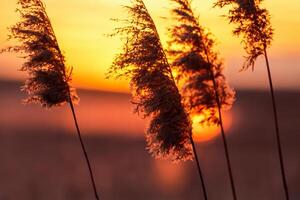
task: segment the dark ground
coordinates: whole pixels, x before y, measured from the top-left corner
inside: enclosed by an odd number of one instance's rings
[[[65,117],[71,125],[71,116],[67,107],[50,111],[44,111],[37,106],[27,106],[19,105],[21,97],[16,83],[0,82],[0,200],[84,200],[93,199],[89,178],[80,147],[72,126],[65,126]],[[133,135],[127,131],[123,133],[113,130],[104,134],[98,133],[96,128],[88,130],[85,139],[95,172],[98,189],[102,200],[203,200],[194,161],[181,164],[173,164],[166,161],[154,161],[146,151],[143,133]],[[281,179],[280,179],[278,158],[276,149],[270,97],[268,93],[263,91],[237,91],[237,100],[233,109],[233,125],[229,130],[228,141],[236,187],[239,200],[284,200]],[[300,104],[300,92],[280,91],[277,94],[280,123],[288,183],[292,200],[300,199]],[[232,200],[231,196],[222,143],[219,137],[211,141],[197,144],[198,151],[208,191],[209,200]],[[117,99],[129,106],[129,96],[123,95],[85,91],[80,91],[81,103],[78,107],[79,118],[84,115],[82,110],[90,103],[84,100],[93,99],[98,103],[103,99],[109,100]],[[91,120],[97,124],[97,116],[90,114],[85,121]],[[116,110],[115,114],[123,110],[115,103]],[[135,123],[130,121],[128,127]],[[102,111],[96,109],[99,115]]]

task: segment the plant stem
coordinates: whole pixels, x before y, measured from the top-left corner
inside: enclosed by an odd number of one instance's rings
[[[202,188],[204,196],[204,199],[207,200],[207,194],[205,185],[202,172],[201,170],[199,161],[197,153],[194,142],[191,134],[190,136],[190,140],[192,145],[193,151],[197,166]],[[163,46],[161,45],[162,52],[163,53],[165,62],[168,67],[167,68],[167,69],[169,72],[171,79],[173,82],[178,93],[180,94],[180,92],[177,86],[176,87],[176,82],[171,68],[166,55],[165,51],[163,50]],[[156,26],[154,26],[154,31],[157,38],[161,41],[159,33],[158,32]],[[144,7],[147,12],[148,13],[149,13],[146,6],[142,0],[141,3],[142,3]],[[154,25],[155,25],[155,23],[152,17],[150,17],[151,20]],[[181,94],[180,97],[181,99]],[[160,45],[161,43],[160,41]]]
[[[218,112],[220,123],[221,132],[222,136],[223,143],[225,151],[226,162],[227,164],[230,181],[233,198],[234,200],[238,200],[237,199],[236,191],[235,186],[232,171],[228,148],[227,141],[223,124],[223,121],[221,109],[221,105],[219,97],[218,88],[215,78],[214,74],[213,69],[209,69],[215,92],[217,105],[218,107]],[[206,57],[208,63],[211,63],[209,57],[207,48],[204,48],[205,53]]]
[[[194,154],[195,160],[196,160],[196,164],[197,166],[200,179],[203,193],[204,197],[205,200],[209,199],[208,198],[207,196],[206,187],[204,181],[203,175],[201,169],[198,157],[195,145],[192,135],[191,134],[190,138]]]
[[[83,153],[84,153],[84,157],[85,157],[89,172],[92,185],[94,192],[94,193],[96,200],[99,200],[99,197],[97,191],[95,182],[93,173],[90,162],[85,146],[83,142],[81,134],[78,123],[77,118],[75,112],[74,106],[72,101],[70,97],[70,102],[69,102],[72,112],[72,113],[74,120],[77,132],[82,149]]]
[[[237,200],[237,198],[235,186],[233,176],[230,159],[229,155],[228,144],[227,146],[227,141],[224,128],[222,115],[221,108],[221,104],[219,98],[218,90],[217,89],[217,84],[214,75],[213,70],[210,70],[211,75],[214,87],[216,98],[218,109],[219,118],[220,122],[220,126],[221,130],[223,143],[225,151],[225,155],[227,164],[230,181],[233,197],[234,200]]]
[[[270,68],[269,61],[266,49],[264,49],[264,55],[266,63],[268,74],[269,83],[270,87],[270,94],[271,92],[273,110],[275,127],[276,133],[277,146],[279,157],[280,165],[282,180],[284,188],[285,196],[286,200],[289,200],[289,195],[287,182],[285,172],[283,157],[281,139],[280,140],[279,124],[277,110],[275,97],[271,72]]]

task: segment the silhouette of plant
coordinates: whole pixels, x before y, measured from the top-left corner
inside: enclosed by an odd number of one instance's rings
[[[18,22],[9,29],[10,31],[9,39],[16,39],[20,44],[3,49],[1,52],[8,52],[19,53],[26,60],[21,69],[21,71],[26,71],[30,75],[23,88],[28,93],[29,97],[24,101],[27,103],[41,103],[42,106],[49,108],[55,106],[59,106],[65,103],[69,103],[71,108],[79,138],[88,167],[91,178],[96,199],[99,199],[96,188],[89,160],[82,140],[75,113],[73,103],[77,101],[78,97],[74,89],[70,85],[72,72],[72,68],[66,66],[64,57],[60,49],[53,29],[49,18],[46,12],[45,7],[41,0],[19,0],[18,3],[20,7],[17,11],[20,15],[20,21]]]
[[[77,95],[74,89],[70,87],[69,82],[71,81],[72,69],[65,66],[65,59],[59,48],[55,35],[48,17],[45,10],[44,6],[40,0],[21,0],[18,2],[21,8],[17,10],[22,20],[8,30],[10,30],[9,39],[15,39],[22,43],[17,46],[12,46],[2,50],[17,53],[21,53],[26,60],[21,69],[21,71],[25,71],[29,73],[30,77],[26,82],[23,88],[30,95],[26,100],[27,103],[36,102],[40,103],[45,107],[57,106],[70,101],[76,102],[78,99]]]
[[[191,10],[190,0],[171,0],[179,5],[171,10],[171,11],[177,24],[173,26],[169,29],[170,37],[168,52],[169,57],[173,61],[171,64],[172,68],[177,72],[176,78],[179,83],[184,104],[192,115],[198,115],[205,116],[200,123],[208,125],[220,124],[217,112],[218,108],[217,104],[216,93],[213,83],[211,73],[213,72],[217,87],[217,91],[219,95],[221,109],[226,110],[230,109],[234,101],[235,94],[232,88],[230,88],[223,73],[224,66],[217,53],[213,51],[215,41],[210,37],[211,33],[207,32],[199,23],[199,18],[194,15],[192,8]]]
[[[222,120],[221,109],[225,110],[231,108],[235,98],[235,92],[229,87],[223,74],[223,62],[219,59],[219,55],[213,50],[215,42],[211,37],[211,33],[205,30],[199,23],[199,18],[196,17],[191,7],[191,0],[170,0],[177,5],[171,11],[172,16],[173,15],[177,25],[172,26],[169,30],[170,35],[169,48],[168,52],[171,59],[173,60],[172,67],[178,74],[176,78],[179,83],[184,104],[187,108],[191,115],[199,115],[204,116],[203,120],[199,123],[209,125],[220,124],[225,150],[228,167],[234,198],[236,199],[236,195],[226,139]],[[206,194],[204,194],[206,200],[207,198]]]
[[[244,48],[247,54],[245,63],[243,64],[242,69],[247,69],[251,67],[254,69],[255,62],[258,57],[262,55],[265,59],[267,70],[272,101],[272,105],[274,116],[274,120],[278,153],[279,154],[279,158],[281,173],[285,195],[286,199],[289,200],[289,192],[285,172],[280,134],[279,129],[279,124],[276,103],[271,72],[267,51],[267,49],[271,44],[273,37],[273,29],[270,20],[270,15],[267,9],[261,8],[261,4],[264,0],[218,0],[214,6],[223,8],[224,7],[230,5],[232,6],[229,11],[227,18],[228,18],[230,23],[237,25],[233,32],[234,35],[241,36],[243,37],[242,43],[244,44]]]
[[[237,36],[242,36],[243,40],[242,41],[245,50],[247,54],[245,63],[243,64],[242,69],[247,69],[250,67],[254,68],[255,61],[260,55],[264,55],[264,50],[271,44],[273,36],[273,29],[270,22],[270,16],[268,10],[260,8],[260,3],[264,0],[218,0],[214,6],[223,8],[228,5],[232,5],[232,7],[229,11],[227,17],[230,23],[235,24],[236,28],[234,29],[233,34]]]
[[[148,117],[151,121],[146,134],[147,144],[147,148],[154,157],[161,158],[166,158],[174,161],[189,160],[193,159],[192,148],[190,143],[191,129],[191,123],[189,117],[181,103],[181,97],[174,80],[172,72],[161,43],[155,24],[142,0],[132,0],[132,6],[124,6],[129,15],[129,19],[121,20],[115,20],[124,23],[123,27],[117,28],[112,36],[120,35],[124,42],[123,49],[121,53],[117,55],[108,73],[108,76],[119,77],[126,77],[130,79],[130,84],[132,92],[132,103],[136,106],[135,111],[138,113],[142,113],[144,117]]]

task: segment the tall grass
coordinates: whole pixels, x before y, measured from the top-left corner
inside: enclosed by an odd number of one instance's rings
[[[117,55],[108,73],[109,77],[126,77],[130,79],[130,83],[132,94],[132,103],[136,106],[135,111],[145,117],[150,118],[150,124],[146,133],[147,143],[147,148],[154,157],[159,158],[166,158],[173,161],[190,160],[193,158],[192,148],[189,141],[191,133],[191,124],[190,119],[181,102],[181,97],[177,87],[169,64],[160,40],[155,24],[142,0],[133,0],[131,6],[124,6],[130,17],[124,20],[116,20],[124,23],[124,26],[116,29],[112,36],[120,35],[124,41],[123,49],[121,53]]]
[[[194,13],[191,7],[192,0],[170,0],[177,5],[170,11],[177,23],[169,29],[170,36],[169,47],[169,54],[173,61],[172,66],[178,73],[177,79],[181,86],[181,91],[185,105],[189,110],[191,115],[200,115],[205,117],[200,123],[207,126],[218,124],[220,125],[225,152],[231,186],[234,198],[236,199],[235,185],[234,183],[229,155],[228,147],[226,139],[221,110],[228,109],[232,106],[234,99],[235,93],[229,86],[223,73],[224,66],[217,53],[213,50],[215,43],[214,39],[211,38],[211,34],[202,27],[199,22],[200,20]]]
[[[130,79],[130,84],[133,98],[132,102],[136,105],[136,113],[142,113],[144,117],[148,117],[151,121],[146,134],[147,142],[147,148],[154,157],[159,158],[169,159],[176,162],[195,159],[197,164],[200,179],[205,199],[207,199],[207,195],[198,157],[192,135],[192,130],[190,118],[182,102],[182,97],[176,84],[176,81],[164,50],[157,30],[154,22],[142,0],[132,0],[132,6],[125,6],[126,10],[129,14],[129,18],[124,20],[116,20],[124,23],[123,27],[117,28],[112,36],[121,35],[124,42],[123,51],[117,55],[113,64],[108,74],[110,76],[118,77],[122,76]]]
[[[237,25],[233,32],[237,36],[242,36],[243,40],[244,48],[247,54],[245,63],[243,65],[242,69],[245,70],[251,67],[254,69],[256,59],[260,56],[264,56],[268,75],[269,85],[272,102],[276,139],[282,180],[285,197],[288,200],[289,200],[289,193],[288,186],[286,178],[284,162],[282,150],[282,145],[279,127],[279,123],[274,89],[267,51],[268,47],[270,46],[273,38],[273,29],[270,20],[270,15],[267,9],[261,8],[261,4],[263,0],[219,0],[215,3],[215,7],[224,7],[229,5],[233,6],[230,9],[227,17],[230,23]]]
[[[99,200],[93,173],[88,155],[84,144],[82,138],[75,112],[73,103],[77,102],[78,98],[75,89],[70,86],[72,75],[72,68],[67,67],[65,63],[65,59],[61,51],[49,18],[44,5],[41,0],[19,0],[18,3],[20,7],[16,10],[20,15],[20,21],[18,22],[9,29],[10,31],[9,39],[14,39],[21,43],[20,45],[12,46],[2,50],[1,52],[9,52],[20,53],[26,60],[21,69],[29,74],[29,77],[22,89],[27,92],[29,96],[25,101],[27,103],[39,103],[44,107],[49,108],[62,105],[62,104],[69,103],[74,120],[77,132],[84,155],[88,168],[94,193],[96,199]]]

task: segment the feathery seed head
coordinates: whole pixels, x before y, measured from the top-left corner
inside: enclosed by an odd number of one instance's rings
[[[9,39],[14,39],[21,43],[20,45],[12,46],[2,50],[1,52],[10,52],[21,53],[26,60],[21,69],[23,71],[28,72],[29,78],[25,83],[23,88],[30,96],[24,101],[28,103],[35,102],[40,103],[45,107],[57,106],[72,100],[77,102],[78,98],[74,89],[69,86],[71,79],[71,70],[68,69],[65,64],[65,59],[59,48],[50,20],[47,15],[44,4],[39,0],[19,0],[18,3],[20,7],[17,11],[20,15],[20,21],[10,28],[10,32]]]
[[[123,27],[117,29],[113,36],[119,34],[124,41],[123,49],[121,53],[117,55],[108,73],[109,76],[120,77],[126,77],[130,79],[132,94],[132,101],[136,107],[135,112],[142,113],[144,117],[149,117],[151,120],[146,135],[147,143],[147,149],[151,152],[154,157],[166,158],[174,161],[189,160],[193,158],[192,150],[190,142],[191,132],[191,122],[181,103],[181,97],[174,81],[172,77],[172,73],[169,65],[154,23],[145,6],[142,0],[132,0],[132,6],[125,7],[130,17],[129,19],[121,20],[116,20],[126,23]]]
[[[254,66],[256,60],[259,56],[264,54],[265,49],[270,46],[273,38],[273,29],[270,20],[270,15],[268,10],[260,8],[260,4],[261,4],[263,0],[218,0],[214,6],[223,8],[228,5],[232,5],[232,7],[229,11],[227,18],[228,18],[229,22],[236,25],[236,27],[233,32],[234,35],[241,36],[243,37],[242,43],[244,44],[244,48],[247,54],[245,63],[243,65],[242,70],[247,69],[251,66],[253,70]]]
[[[182,102],[191,115],[199,115],[204,116],[203,120],[199,123],[209,125],[218,124],[219,120],[217,114],[217,108],[216,92],[212,81],[213,75],[216,81],[218,94],[222,109],[229,109],[233,103],[235,94],[233,90],[229,87],[223,74],[223,62],[219,59],[218,54],[213,51],[215,41],[210,36],[211,34],[205,30],[199,23],[199,18],[195,16],[191,7],[191,0],[170,0],[177,5],[171,10],[171,12],[178,24],[169,29],[170,37],[168,55],[173,60],[172,65],[173,69],[178,72],[177,79],[180,86],[180,91],[182,95]]]

